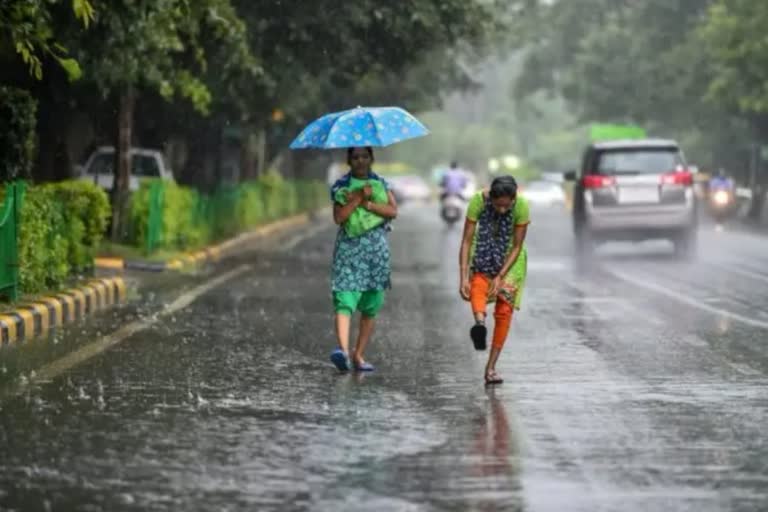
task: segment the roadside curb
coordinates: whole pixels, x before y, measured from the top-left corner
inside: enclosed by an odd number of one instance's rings
[[[122,277],[92,279],[82,286],[38,298],[33,301],[16,306],[15,310],[5,313],[0,313],[0,347],[32,339],[46,333],[53,328],[73,322],[99,310],[124,302],[126,298],[126,285]]]
[[[153,272],[162,272],[170,270],[180,270],[184,268],[218,261],[234,252],[238,247],[255,239],[266,236],[283,229],[300,226],[309,222],[316,213],[304,213],[269,223],[215,245],[210,246],[166,261],[126,260],[119,258],[97,257],[94,261],[96,268],[115,271],[130,270]]]

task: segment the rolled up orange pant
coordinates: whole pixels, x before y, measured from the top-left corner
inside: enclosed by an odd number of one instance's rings
[[[513,307],[501,294],[496,297],[494,316],[495,321],[492,344],[493,348],[501,349],[504,345],[510,329],[513,315]],[[470,300],[473,313],[486,313],[488,298],[488,294],[490,287],[491,279],[482,273],[474,273],[471,279]]]

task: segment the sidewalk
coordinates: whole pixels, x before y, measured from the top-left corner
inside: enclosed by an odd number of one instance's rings
[[[54,328],[75,322],[99,310],[104,310],[116,305],[126,303],[130,293],[133,299],[141,296],[133,294],[140,288],[148,288],[147,293],[154,295],[156,291],[153,286],[145,286],[148,278],[147,271],[156,272],[194,268],[217,262],[242,252],[250,244],[263,238],[306,225],[318,216],[324,214],[325,210],[308,214],[301,214],[267,224],[233,238],[171,260],[158,262],[112,258],[96,258],[95,263],[96,277],[70,289],[57,293],[52,293],[15,304],[9,311],[0,312],[0,348],[45,335]],[[170,272],[167,279],[151,278],[150,284],[154,283],[161,288],[182,286],[191,276],[176,272]]]
[[[118,271],[129,270],[160,272],[171,270],[179,270],[192,266],[197,266],[212,262],[217,262],[235,252],[243,245],[255,239],[267,236],[281,230],[298,227],[307,223],[320,212],[300,214],[267,224],[220,243],[164,261],[134,260],[128,260],[120,258],[101,257],[95,258],[95,265],[97,269]]]

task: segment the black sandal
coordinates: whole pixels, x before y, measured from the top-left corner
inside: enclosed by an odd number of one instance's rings
[[[471,328],[470,332],[470,336],[474,345],[474,348],[478,351],[483,351],[486,349],[487,341],[487,329],[485,325],[481,324],[476,324]]]
[[[495,369],[491,371],[486,373],[485,378],[485,386],[494,385],[498,385],[503,383],[505,381],[496,373]]]

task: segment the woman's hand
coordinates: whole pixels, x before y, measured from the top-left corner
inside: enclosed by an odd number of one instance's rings
[[[460,294],[463,299],[467,301],[471,300],[470,299],[471,288],[470,281],[466,280],[461,283],[460,288]]]
[[[365,185],[362,189],[362,193],[363,199],[368,200],[370,200],[373,194],[372,187],[371,185]]]
[[[500,276],[497,276],[491,281],[488,293],[488,297],[495,297],[501,289],[501,285],[502,281]]]
[[[364,195],[362,190],[357,190],[355,191],[349,191],[346,193],[347,203],[350,204],[354,204],[357,206],[361,204],[364,200]]]

